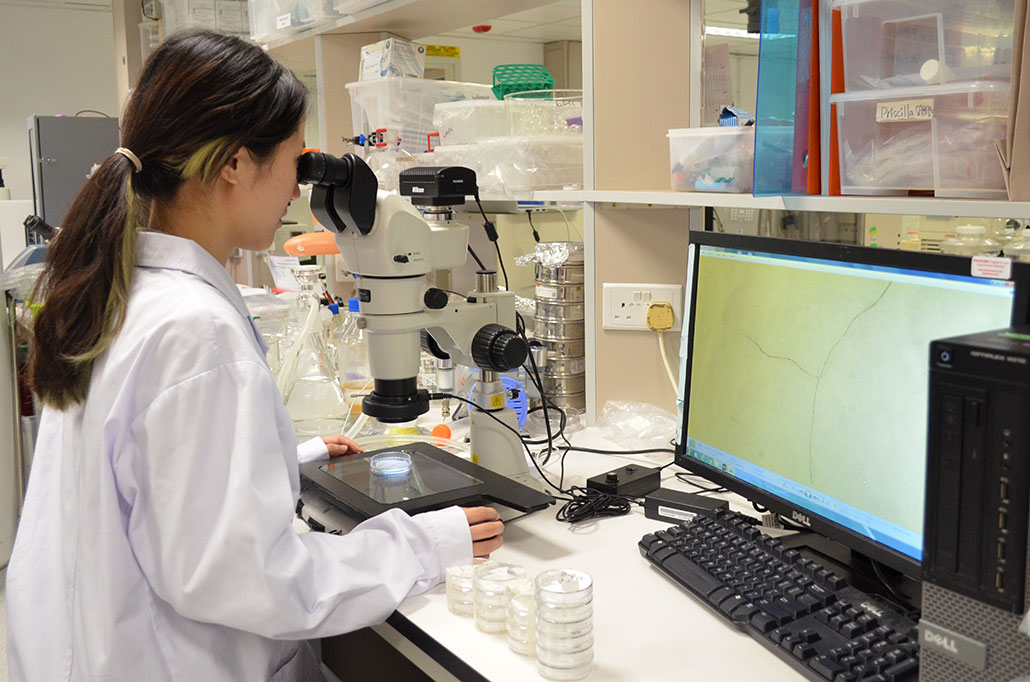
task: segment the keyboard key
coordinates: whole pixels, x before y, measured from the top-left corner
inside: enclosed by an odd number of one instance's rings
[[[750,622],[752,626],[756,628],[760,632],[764,634],[768,633],[777,627],[778,619],[775,617],[761,611],[751,616]]]
[[[882,673],[884,678],[893,682],[900,682],[911,679],[914,680],[918,669],[918,662],[914,659],[908,659],[885,669]]]
[[[827,579],[825,585],[834,591],[842,589],[847,586],[846,580],[834,574],[830,574]]]
[[[749,621],[756,614],[762,612],[752,601],[747,601],[737,607],[729,614],[732,619],[736,621]]]
[[[804,644],[812,644],[821,640],[821,635],[815,629],[808,628],[801,630],[798,634]]]
[[[828,680],[833,680],[836,675],[844,671],[840,665],[830,658],[826,656],[821,656],[811,659],[808,664],[815,672]]]
[[[746,601],[740,595],[732,595],[732,596],[724,600],[718,604],[720,610],[728,616],[729,616]]]
[[[709,601],[716,605],[720,604],[724,600],[734,595],[734,591],[726,587],[719,587],[711,592],[708,596]]]
[[[806,661],[815,656],[816,652],[815,648],[805,644],[797,644],[792,650],[792,654],[797,658],[803,661]]]
[[[706,597],[713,591],[721,586],[719,582],[696,564],[681,555],[669,556],[662,564],[663,568],[669,572],[678,581]]]
[[[649,551],[649,555],[658,563],[663,563],[668,558],[674,555],[678,555],[679,554],[676,549],[662,543],[655,543],[662,545]]]

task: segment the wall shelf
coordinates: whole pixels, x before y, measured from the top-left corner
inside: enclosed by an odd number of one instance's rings
[[[411,40],[416,40],[454,30],[466,26],[548,4],[554,0],[477,0],[471,3],[466,0],[389,0],[380,5],[290,34],[263,42],[262,46],[268,51],[318,35],[387,32]]]
[[[684,207],[689,208],[714,207],[855,213],[864,213],[956,217],[1011,218],[1030,218],[1030,202],[1011,202],[1004,200],[951,199],[929,197],[839,196],[787,196],[755,197],[745,194],[662,191],[613,191],[596,190],[584,192],[585,200],[596,205],[608,204],[647,207]]]

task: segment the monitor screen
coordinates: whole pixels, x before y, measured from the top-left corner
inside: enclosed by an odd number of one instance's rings
[[[712,233],[692,233],[681,366],[681,404],[683,431],[677,447],[677,463],[883,563],[916,577],[922,554],[930,340],[996,328],[1026,320],[1027,266],[1013,267],[1014,279],[990,279],[970,276],[970,258]]]

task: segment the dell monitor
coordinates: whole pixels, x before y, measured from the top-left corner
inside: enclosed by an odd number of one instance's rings
[[[692,231],[688,258],[687,303],[682,343],[680,410],[682,423],[675,463],[884,565],[918,579],[922,554],[930,347],[931,340],[1029,322],[1030,265],[1013,263],[1007,280],[972,276],[970,258],[925,253]]]

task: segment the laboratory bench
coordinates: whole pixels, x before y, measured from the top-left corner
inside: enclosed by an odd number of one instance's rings
[[[672,525],[644,517],[643,508],[635,506],[627,516],[602,518],[573,525],[555,520],[556,505],[506,523],[503,545],[491,558],[525,566],[532,577],[546,569],[571,568],[588,572],[594,580],[594,668],[587,681],[683,680],[797,680],[803,677],[745,633],[737,630],[651,566],[638,552],[637,543],[643,535]],[[452,614],[447,608],[443,583],[427,593],[405,600],[385,623],[372,630],[434,680],[521,682],[545,679],[537,672],[535,659],[514,653],[508,648],[506,635],[480,632],[471,617]],[[671,460],[672,455],[662,455],[663,460],[570,452],[565,462],[565,485],[585,485],[586,478],[631,463],[658,466]],[[331,670],[335,661],[354,657],[342,648],[352,646],[347,637],[323,639],[323,659]],[[618,449],[618,445],[598,439],[590,428],[571,438],[579,446]],[[674,465],[662,470],[663,487],[691,489],[674,477],[681,469]],[[727,495],[732,510],[754,513],[750,504],[740,497]],[[543,469],[557,483],[560,466],[555,456]],[[364,661],[366,670],[376,664]]]

